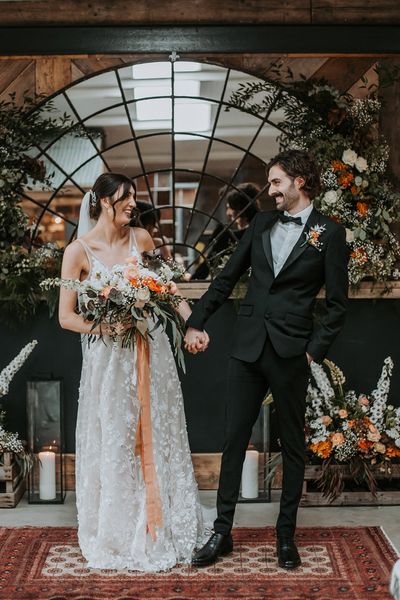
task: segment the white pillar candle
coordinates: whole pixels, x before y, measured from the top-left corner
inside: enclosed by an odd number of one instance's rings
[[[242,476],[242,497],[249,499],[258,497],[258,463],[259,455],[258,451],[252,450],[247,450],[245,458],[243,465]]]
[[[50,451],[43,451],[38,454],[39,462],[39,498],[42,500],[52,500],[56,498],[56,472],[55,453]]]

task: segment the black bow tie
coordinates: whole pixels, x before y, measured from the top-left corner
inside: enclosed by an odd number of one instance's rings
[[[278,216],[279,220],[283,223],[287,223],[291,222],[295,223],[299,225],[302,225],[302,220],[300,217],[296,217],[288,216],[280,212]]]

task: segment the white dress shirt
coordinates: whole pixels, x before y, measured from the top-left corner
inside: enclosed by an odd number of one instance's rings
[[[283,223],[279,220],[273,225],[270,237],[274,269],[275,278],[276,277],[285,263],[288,257],[303,231],[305,225],[313,209],[313,205],[311,204],[293,216],[286,211],[283,213],[288,216],[301,217],[302,225],[293,222]]]

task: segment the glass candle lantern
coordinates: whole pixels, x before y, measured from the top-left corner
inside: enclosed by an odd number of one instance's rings
[[[37,504],[46,503],[63,503],[65,498],[65,487],[64,478],[65,474],[64,455],[63,383],[61,378],[33,378],[27,382],[27,418],[28,446],[34,458],[33,466],[29,474],[28,502]]]

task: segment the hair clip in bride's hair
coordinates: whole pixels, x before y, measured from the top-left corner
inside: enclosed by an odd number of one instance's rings
[[[93,190],[89,190],[90,198],[90,205],[93,207],[95,207],[97,203],[97,198],[96,194]]]

